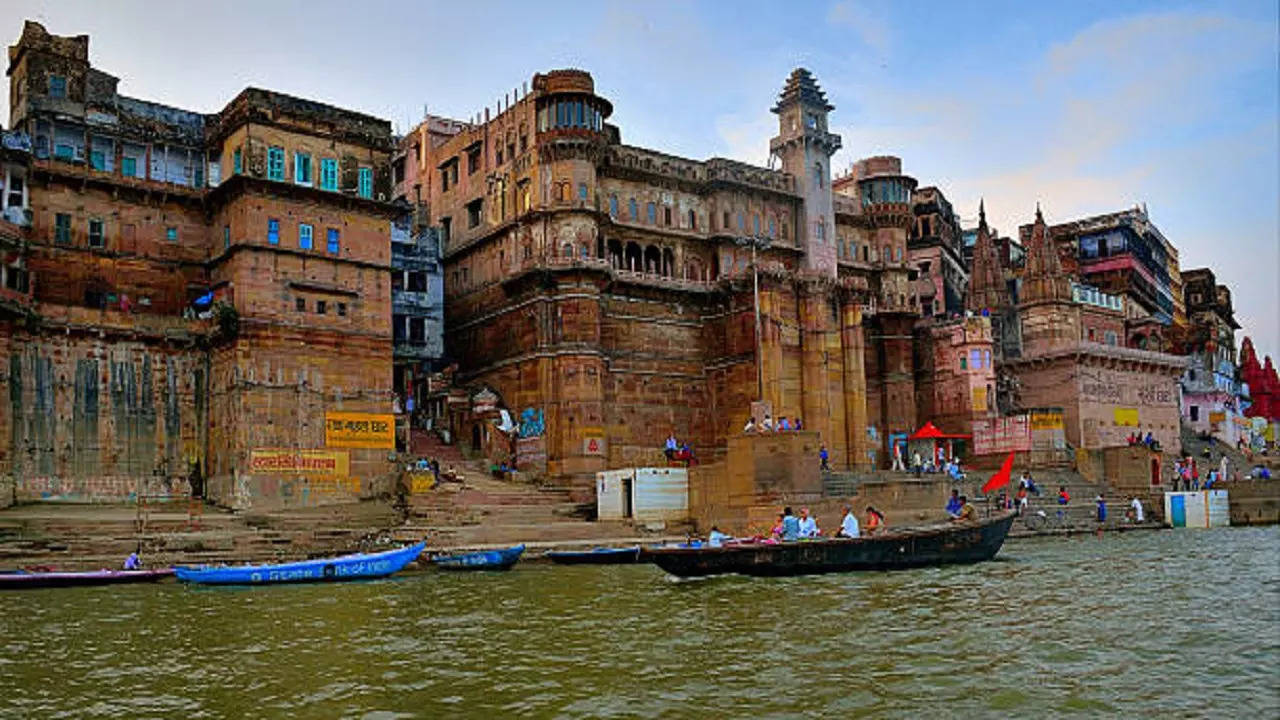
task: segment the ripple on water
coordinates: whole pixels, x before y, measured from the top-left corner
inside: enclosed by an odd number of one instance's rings
[[[1280,528],[1252,528],[1022,541],[1007,545],[997,563],[904,572],[773,579],[727,577],[677,583],[650,566],[580,567],[523,566],[504,574],[416,574],[387,582],[244,589],[166,585],[0,594],[0,716],[404,718],[442,714],[585,717],[687,716],[936,715],[940,707],[958,715],[1280,715],[1274,679],[1280,672]]]

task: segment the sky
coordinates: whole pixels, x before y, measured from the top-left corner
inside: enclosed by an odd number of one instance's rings
[[[842,170],[861,157],[888,153],[902,158],[906,174],[942,189],[968,226],[976,223],[978,201],[984,199],[989,222],[1006,235],[1032,220],[1037,201],[1050,224],[1145,203],[1154,222],[1179,251],[1182,269],[1210,266],[1233,293],[1237,318],[1263,354],[1280,353],[1280,0],[1265,2],[885,2],[848,0],[769,2],[450,2],[170,2],[5,0],[9,43],[17,41],[23,18],[39,20],[56,35],[90,34],[90,63],[121,78],[120,93],[199,111],[217,112],[247,84],[277,90],[384,117],[402,131],[421,119],[424,111],[462,119],[473,116],[542,70],[574,66],[592,72],[598,93],[610,99],[624,142],[693,158],[721,156],[764,165],[778,120],[769,111],[791,69],[809,67],[835,107],[829,124],[844,140],[832,168]],[[0,97],[0,117],[8,118],[7,99]]]

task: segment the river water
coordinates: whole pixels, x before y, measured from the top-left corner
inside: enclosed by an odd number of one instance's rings
[[[653,566],[567,567],[527,564],[505,574],[419,573],[377,582],[236,589],[161,585],[10,592],[0,595],[0,717],[220,718],[598,717],[781,717],[1154,716],[1276,718],[1280,713],[1280,527],[1150,532],[1009,541],[996,561],[974,566],[785,579],[720,578],[675,582]]]

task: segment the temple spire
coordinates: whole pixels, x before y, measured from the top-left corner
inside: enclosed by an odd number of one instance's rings
[[[1008,305],[1010,301],[998,253],[986,222],[984,201],[980,200],[979,223],[974,248],[970,283],[966,300],[966,309],[976,314],[984,310],[998,311]]]

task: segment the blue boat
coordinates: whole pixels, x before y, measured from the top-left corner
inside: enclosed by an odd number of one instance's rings
[[[525,545],[522,544],[505,549],[438,556],[433,561],[439,568],[447,570],[506,570],[512,567],[520,558],[525,549]]]
[[[632,564],[638,562],[640,554],[640,546],[635,546],[624,548],[613,548],[599,547],[584,551],[550,551],[545,553],[545,557],[557,564]]]
[[[424,541],[413,545],[379,553],[357,554],[280,564],[234,566],[230,567],[201,566],[197,567],[177,567],[173,570],[180,581],[202,584],[247,585],[312,582],[328,582],[385,577],[400,571],[422,553],[426,545]]]

